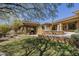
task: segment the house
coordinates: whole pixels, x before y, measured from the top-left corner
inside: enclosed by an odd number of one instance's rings
[[[79,10],[74,12],[75,14],[75,15],[61,20],[57,21],[53,23],[47,23],[41,24],[33,22],[24,22],[22,27],[26,27],[26,29],[27,29],[29,34],[42,34],[46,32],[46,33],[53,34],[51,33],[56,34],[63,34],[64,30],[66,32],[72,32],[77,29],[79,28]]]
[[[22,23],[24,24],[19,27],[19,31],[24,32],[26,34],[32,35],[37,34],[37,30],[40,24],[35,22],[29,21],[25,21]]]
[[[72,31],[79,28],[79,11],[74,12],[75,14],[75,15],[61,20],[53,23],[51,26],[52,26],[52,30],[56,30],[61,31],[61,30],[66,31]]]
[[[75,14],[75,15],[61,20],[57,21],[53,23],[46,23],[42,24],[43,28],[44,33],[45,32],[49,31],[48,32],[51,31],[57,34],[63,34],[64,30],[66,32],[72,32],[77,29],[79,29],[79,10],[74,12]],[[39,31],[40,31],[40,30],[39,29]],[[52,32],[50,32],[50,33],[51,33]]]

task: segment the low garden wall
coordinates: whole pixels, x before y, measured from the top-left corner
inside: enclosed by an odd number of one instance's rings
[[[43,35],[50,35],[51,34],[56,35],[60,35],[64,34],[64,31],[45,31],[44,30]]]
[[[38,35],[38,36],[43,38],[48,39],[54,42],[58,42],[68,44],[72,44],[74,42],[70,39],[72,38],[62,37],[51,36],[47,35],[48,36],[44,35]]]

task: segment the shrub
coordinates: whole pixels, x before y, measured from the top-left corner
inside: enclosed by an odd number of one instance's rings
[[[73,32],[79,33],[79,29],[77,29]]]
[[[75,40],[79,40],[79,34],[72,34],[71,37],[71,39]]]
[[[73,34],[72,36],[71,34],[71,39],[72,39],[74,44],[75,44],[78,49],[79,47],[79,34]]]
[[[17,19],[18,20],[14,20],[12,23],[12,29],[15,30],[16,33],[17,31],[21,25],[23,25],[22,21]]]
[[[9,26],[5,24],[1,24],[0,27],[0,32],[5,33],[6,33],[10,30]]]

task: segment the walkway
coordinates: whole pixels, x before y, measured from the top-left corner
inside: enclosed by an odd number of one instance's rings
[[[62,37],[71,38],[71,35],[74,34],[79,34],[79,33],[71,32],[64,32],[64,34],[62,35],[47,35],[50,37]]]

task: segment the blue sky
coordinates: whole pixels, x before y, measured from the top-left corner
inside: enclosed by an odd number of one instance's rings
[[[66,8],[68,7],[64,6],[64,4],[58,7],[58,11],[57,16],[58,14],[57,18],[54,19],[56,20],[61,20],[61,19],[69,17],[75,15],[73,12],[77,10],[79,10],[79,3],[75,3],[74,6],[75,7],[70,8]],[[44,21],[47,22],[51,22],[53,20],[49,19],[51,20]]]

